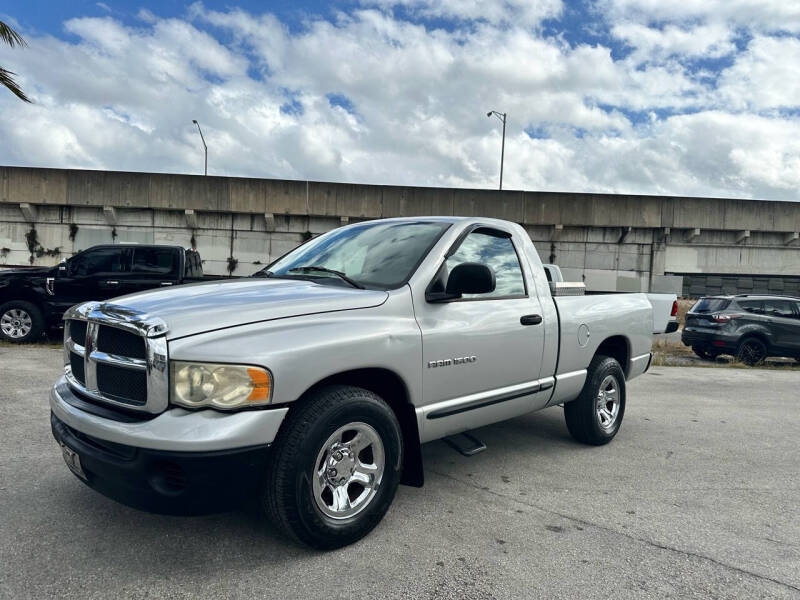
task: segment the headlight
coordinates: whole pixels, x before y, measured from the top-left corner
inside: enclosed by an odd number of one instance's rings
[[[255,366],[171,361],[171,403],[193,408],[208,407],[222,409],[234,409],[269,404],[271,398],[272,378],[268,370]]]

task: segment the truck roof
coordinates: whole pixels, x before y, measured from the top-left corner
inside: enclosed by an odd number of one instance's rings
[[[506,226],[516,224],[511,221],[486,217],[445,216],[418,216],[414,217],[398,217],[378,219],[371,221],[353,223],[352,225],[357,225],[380,221],[380,222],[413,223],[425,222],[460,223],[475,223],[491,225],[502,225]]]
[[[109,247],[118,247],[122,246],[131,247],[164,248],[187,250],[192,250],[189,248],[185,248],[179,245],[161,244],[151,244],[135,242],[119,242],[117,243],[111,243],[95,244],[84,249],[87,250],[94,248]]]

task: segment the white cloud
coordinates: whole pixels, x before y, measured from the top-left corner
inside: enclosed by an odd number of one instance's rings
[[[798,73],[800,62],[800,40],[791,37],[783,38],[775,38],[759,36],[750,42],[745,52],[738,56],[733,66],[725,71],[720,79],[720,92],[730,106],[738,110],[758,110],[799,107],[800,103],[800,77]]]
[[[613,22],[628,20],[647,24],[684,22],[688,23],[700,20],[707,22],[726,23],[736,26],[763,31],[779,31],[800,32],[800,3],[793,0],[681,0],[676,2],[660,0],[599,0],[598,7]]]
[[[428,18],[434,17],[454,19],[461,21],[484,21],[494,24],[503,24],[510,23],[531,26],[539,24],[542,20],[560,15],[563,9],[562,0],[361,0],[363,5],[387,8],[403,7],[415,15]]]
[[[717,58],[734,52],[736,48],[731,39],[734,33],[730,28],[720,23],[708,24],[685,28],[674,25],[668,25],[662,28],[650,27],[635,22],[619,22],[610,29],[613,36],[636,48],[638,62],[649,60],[664,60],[672,57],[693,58],[698,57]]]
[[[319,179],[419,185],[495,187],[499,169],[500,125],[485,114],[492,109],[509,112],[504,181],[508,188],[683,194],[797,199],[800,127],[797,67],[800,62],[800,40],[757,33],[743,51],[736,50],[737,26],[723,6],[715,18],[692,0],[667,19],[660,3],[643,0],[609,0],[607,16],[610,35],[633,50],[615,61],[610,46],[582,44],[573,46],[541,32],[540,22],[565,10],[560,2],[433,3],[420,0],[365,0],[359,8],[337,14],[332,22],[314,17],[292,31],[274,15],[254,15],[238,9],[215,11],[194,3],[184,19],[166,19],[142,11],[135,27],[109,17],[69,19],[64,25],[74,42],[48,36],[30,36],[28,50],[0,51],[0,63],[17,72],[37,104],[26,105],[0,92],[0,164],[194,172],[202,171],[202,149],[191,119],[199,119],[209,146],[209,170],[212,174]],[[690,65],[693,60],[724,58],[733,64],[710,77]],[[791,25],[791,11],[772,3],[760,18],[764,23],[782,16]],[[454,20],[450,30],[424,21],[432,17]],[[222,29],[226,44],[213,37]],[[403,21],[403,10],[416,18]],[[731,0],[745,10],[745,0]]]

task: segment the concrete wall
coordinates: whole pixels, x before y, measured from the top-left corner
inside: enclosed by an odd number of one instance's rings
[[[707,273],[766,277],[776,281],[800,275],[800,203],[696,198],[404,187],[162,174],[0,167],[0,264],[50,264],[97,243],[128,242],[189,244],[194,240],[209,273],[227,273],[231,256],[238,262],[233,274],[248,275],[308,238],[348,222],[384,217],[428,215],[459,215],[497,217],[524,224],[544,261],[559,263],[567,279],[584,280],[590,290],[682,290],[682,276]],[[693,278],[695,291],[702,280]]]

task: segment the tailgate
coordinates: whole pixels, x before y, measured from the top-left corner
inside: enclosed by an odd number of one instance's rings
[[[670,323],[676,321],[676,317],[671,315],[674,303],[678,297],[674,294],[666,294],[648,293],[646,295],[652,306],[653,310],[653,333],[665,333]]]

